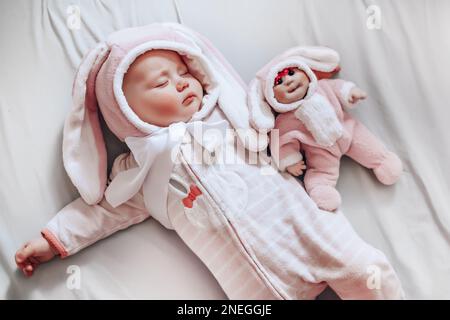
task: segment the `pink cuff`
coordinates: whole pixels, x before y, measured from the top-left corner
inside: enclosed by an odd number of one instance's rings
[[[348,102],[348,100],[350,96],[350,92],[356,85],[352,82],[346,81],[342,86],[340,90],[341,98],[342,96],[342,101],[344,106],[349,109],[353,109],[355,106],[355,104],[352,104]]]
[[[280,162],[278,166],[280,171],[286,171],[286,168],[303,160],[302,154],[299,152],[295,152],[288,155],[284,158],[280,160]]]
[[[64,247],[54,234],[49,230],[49,229],[45,228],[41,231],[41,234],[49,243],[52,247],[54,249],[59,253],[61,258],[64,258],[68,256],[68,253]]]

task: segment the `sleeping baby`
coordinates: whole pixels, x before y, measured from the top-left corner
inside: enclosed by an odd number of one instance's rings
[[[230,299],[315,299],[329,284],[342,299],[400,299],[404,297],[399,280],[384,254],[366,243],[358,236],[341,212],[332,215],[318,208],[293,177],[275,172],[270,175],[261,174],[261,169],[268,164],[263,161],[251,161],[252,156],[265,149],[267,141],[250,128],[245,87],[235,72],[209,41],[193,31],[177,24],[163,23],[118,31],[87,54],[79,68],[73,88],[73,108],[64,124],[63,157],[66,170],[81,196],[61,210],[41,231],[42,236],[27,243],[16,252],[16,264],[29,277],[41,263],[51,260],[54,256],[67,257],[111,234],[152,217],[177,234],[210,270]],[[108,179],[106,165],[107,154],[99,121],[99,111],[112,132],[129,147],[130,152],[119,155],[115,160]]]

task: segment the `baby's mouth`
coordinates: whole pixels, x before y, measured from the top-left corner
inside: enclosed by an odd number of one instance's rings
[[[186,106],[190,104],[196,97],[196,95],[192,93],[190,95],[189,93],[183,101],[182,104]]]

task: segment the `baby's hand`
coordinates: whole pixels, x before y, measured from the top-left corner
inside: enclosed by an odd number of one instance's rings
[[[22,270],[24,274],[28,277],[33,275],[33,273],[40,264],[47,261],[51,260],[54,256],[58,254],[50,245],[46,239],[42,237],[26,242],[16,253],[15,258],[18,268]]]
[[[307,169],[306,168],[306,166],[303,160],[302,161],[287,167],[286,170],[291,174],[294,176],[299,176],[303,174],[303,170]]]
[[[348,101],[349,103],[354,104],[361,100],[365,99],[367,96],[367,95],[364,91],[357,87],[353,87],[350,91]]]

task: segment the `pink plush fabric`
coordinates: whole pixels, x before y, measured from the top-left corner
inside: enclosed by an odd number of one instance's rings
[[[327,210],[334,210],[341,204],[341,198],[335,188],[339,173],[340,158],[345,154],[367,168],[372,169],[380,182],[387,185],[395,183],[400,176],[402,169],[401,161],[395,154],[387,150],[380,140],[376,137],[361,123],[348,113],[343,110],[342,106],[346,104],[348,91],[343,90],[344,86],[350,87],[347,82],[337,79],[332,80],[320,80],[317,92],[327,98],[333,107],[344,129],[342,137],[331,147],[324,147],[319,145],[305,126],[295,115],[295,110],[277,115],[274,127],[279,130],[280,138],[280,163],[286,159],[292,158],[294,163],[284,162],[284,168],[295,163],[296,159],[292,157],[301,151],[305,152],[307,168],[304,183],[307,191],[320,208]]]
[[[365,127],[344,110],[355,107],[347,101],[351,90],[355,85],[351,82],[335,79],[331,80],[327,79],[318,80],[316,75],[331,74],[339,70],[339,54],[333,50],[325,47],[294,47],[277,56],[257,72],[256,77],[251,81],[248,98],[252,126],[261,131],[276,129],[271,135],[278,133],[277,138],[270,141],[273,160],[281,171],[303,160],[302,151],[306,156],[305,188],[320,208],[332,211],[338,208],[341,203],[341,197],[335,188],[339,173],[339,166],[341,155],[347,155],[362,165],[373,170],[379,181],[387,185],[395,183],[401,175],[402,167],[400,159],[393,153],[387,150],[383,144]],[[309,84],[305,95],[302,99],[285,104],[276,100],[273,88],[276,75],[285,68],[299,68],[309,79]],[[279,113],[275,121],[273,111]]]

